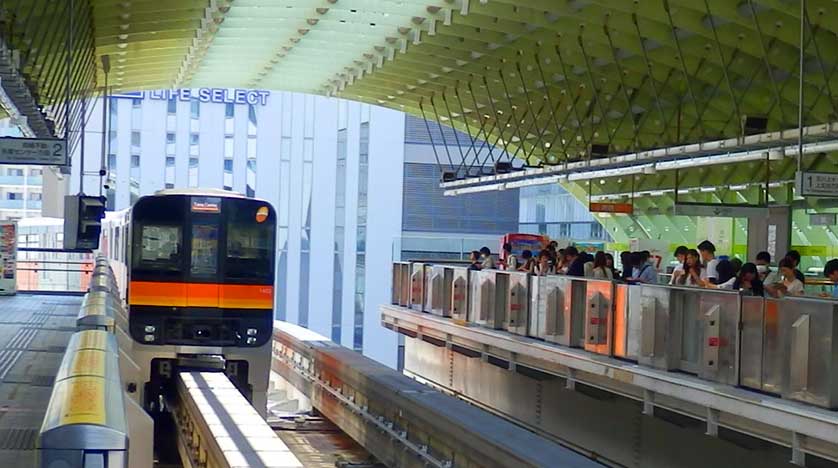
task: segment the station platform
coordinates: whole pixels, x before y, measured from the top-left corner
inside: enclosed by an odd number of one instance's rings
[[[54,379],[71,336],[76,329],[75,321],[82,300],[81,296],[39,295],[20,294],[15,296],[0,296],[0,353],[0,466],[9,467],[34,466],[36,459],[35,445],[51,393]]]

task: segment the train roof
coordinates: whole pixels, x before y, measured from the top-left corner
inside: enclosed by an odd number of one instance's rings
[[[261,198],[247,197],[241,193],[212,188],[176,188],[174,189],[167,189],[159,190],[150,195],[146,195],[145,197],[165,196],[197,196],[214,197],[231,199],[252,200],[269,204],[271,203]]]
[[[154,196],[185,195],[190,196],[207,196],[227,198],[247,198],[241,193],[218,189],[212,188],[178,188],[176,189],[165,189],[156,191],[153,195]]]

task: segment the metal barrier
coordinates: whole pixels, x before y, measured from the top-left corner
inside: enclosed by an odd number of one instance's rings
[[[74,294],[83,294],[88,290],[94,265],[94,256],[91,252],[56,249],[40,248],[26,248],[22,247],[17,249],[17,291],[24,292]]]
[[[409,302],[411,308],[561,345],[582,348],[594,353],[632,360],[643,366],[669,371],[682,371],[710,381],[745,387],[828,408],[838,407],[838,301],[808,297],[790,297],[779,299],[745,296],[736,291],[661,285],[629,285],[607,281],[558,275],[538,276],[492,270],[472,271],[459,267],[399,263],[393,270],[401,286],[410,280],[409,301],[404,301],[404,287],[393,298],[394,306]]]
[[[127,316],[118,293],[115,277],[106,258],[100,256],[93,261],[89,286],[76,320],[78,332],[72,337],[63,358],[40,434],[38,444],[41,467],[99,467],[103,468],[124,467],[136,468],[148,466],[152,463],[153,421],[133,398],[124,396],[120,371],[120,361],[125,355],[119,351],[115,333],[117,327],[127,327]]]
[[[350,436],[360,441],[384,465],[404,468],[499,467],[554,467],[558,466],[589,467],[602,466],[596,462],[464,401],[417,382],[411,378],[303,328],[282,322],[275,322],[272,369],[309,397],[316,408]]]
[[[115,336],[99,329],[76,332],[71,339],[59,370],[38,440],[40,467],[100,467],[107,468],[126,467],[128,463],[128,435],[118,363],[118,354]]]

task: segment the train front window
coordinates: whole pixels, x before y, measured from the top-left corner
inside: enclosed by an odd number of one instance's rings
[[[218,225],[213,222],[194,222],[192,228],[191,263],[190,272],[192,276],[199,277],[213,277],[217,274],[218,264],[218,233],[219,229]]]
[[[135,250],[139,255],[135,262],[135,268],[143,270],[172,271],[178,271],[179,267],[182,239],[181,227],[177,226],[155,225],[143,225],[141,231],[140,248]]]
[[[230,279],[253,280],[261,280],[272,281],[273,263],[273,233],[275,226],[272,213],[262,204],[249,203],[237,210],[228,214],[227,239],[225,265],[225,276]]]

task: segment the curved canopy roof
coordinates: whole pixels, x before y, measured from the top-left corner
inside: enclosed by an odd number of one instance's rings
[[[28,94],[48,110],[45,122],[32,105],[23,107],[23,114],[38,122],[38,134],[52,124],[62,130],[65,114],[78,123],[81,106],[64,106],[65,95],[82,95],[104,86],[103,56],[110,63],[109,83],[115,91],[187,87],[240,87],[291,90],[335,96],[386,106],[447,123],[532,165],[560,163],[654,148],[792,128],[797,124],[802,45],[803,120],[805,126],[838,121],[838,61],[835,56],[838,28],[834,0],[808,0],[802,22],[799,0],[219,0],[20,0],[0,8],[5,21],[0,33],[0,65],[5,87],[18,86],[11,99],[22,103]],[[8,78],[8,68],[20,68],[28,90]]]
[[[594,153],[613,153],[740,135],[745,116],[757,117],[748,124],[771,131],[797,126],[800,25],[799,1],[782,0],[643,0],[627,1],[593,0],[174,0],[92,0],[97,55],[110,55],[112,65],[111,82],[122,90],[199,86],[269,88],[333,95],[386,106],[440,120],[500,146],[535,165],[540,161],[553,163],[589,157],[593,145]],[[838,47],[835,1],[808,0],[804,43],[804,120],[807,125],[837,120],[838,64],[832,51]]]

